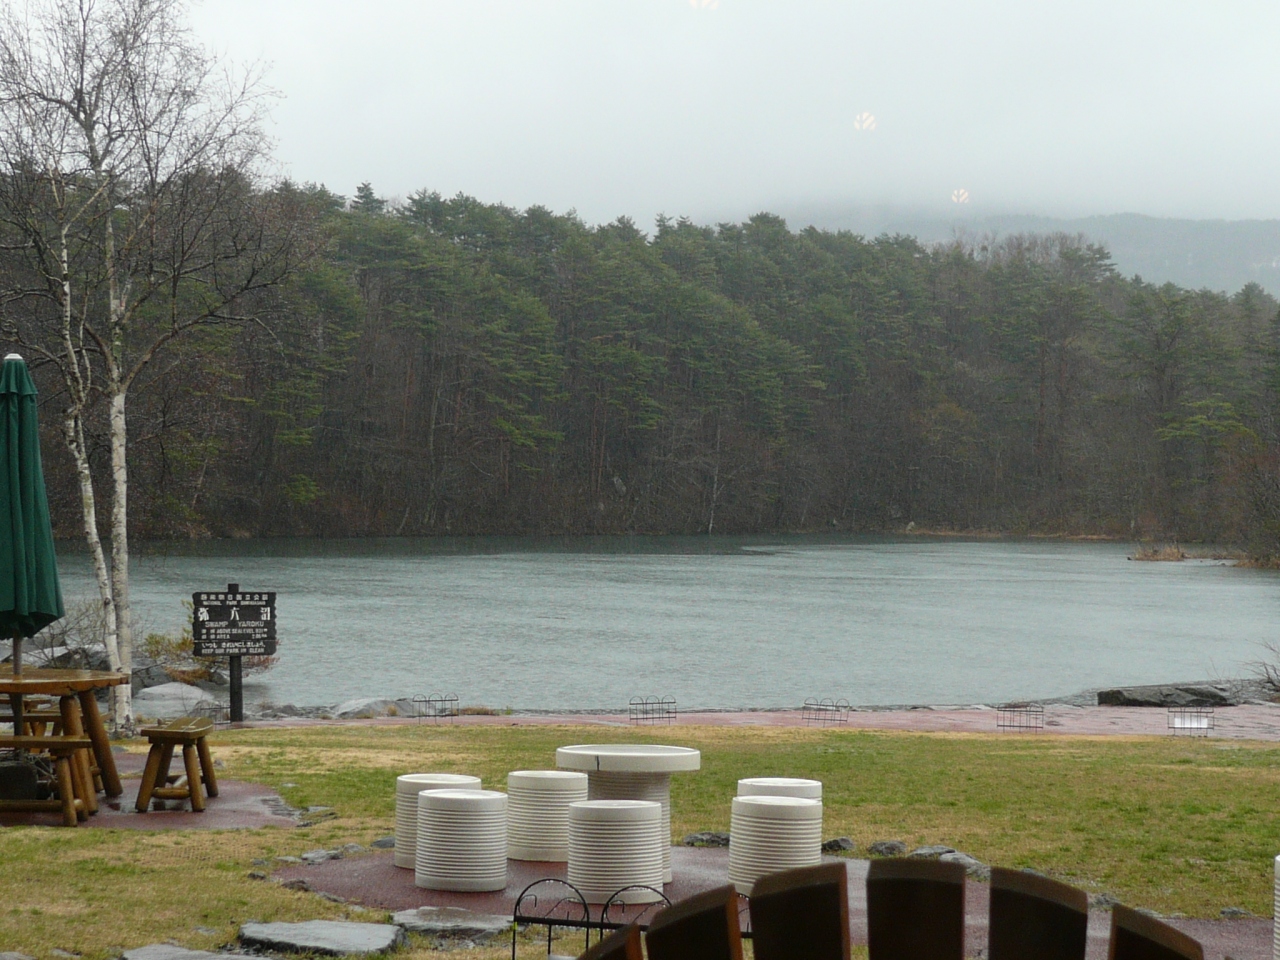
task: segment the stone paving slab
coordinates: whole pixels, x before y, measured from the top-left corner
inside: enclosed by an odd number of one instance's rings
[[[425,906],[419,908],[394,912],[391,921],[409,932],[439,937],[484,941],[509,933],[512,921],[511,914],[485,914],[462,908]]]
[[[398,948],[405,943],[405,934],[402,928],[393,924],[381,924],[323,920],[301,922],[249,923],[242,925],[239,935],[240,941],[247,947],[288,952],[304,952],[335,956],[379,954]]]
[[[123,953],[122,960],[219,960],[230,955],[188,949],[170,944],[164,943],[158,943],[128,950]]]

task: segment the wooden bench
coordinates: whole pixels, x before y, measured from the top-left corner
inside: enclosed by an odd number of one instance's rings
[[[62,719],[60,710],[56,704],[52,706],[43,706],[24,709],[23,714],[24,733],[36,736],[41,736],[45,734],[48,727],[52,724],[54,734],[60,734],[62,730]],[[0,709],[0,726],[12,726],[14,718],[11,710]]]
[[[91,795],[92,783],[84,783],[85,774],[80,765],[72,761],[79,751],[92,749],[92,743],[88,738],[67,736],[0,736],[0,748],[50,753],[55,761],[58,799],[42,800],[0,800],[0,811],[39,812],[53,810],[61,810],[65,826],[76,826],[78,821],[86,818],[89,811],[85,798]]]
[[[182,717],[159,727],[143,729],[139,732],[147,738],[151,745],[143,774],[136,806],[138,813],[145,813],[152,800],[189,800],[193,811],[202,812],[205,808],[205,796],[217,797],[218,785],[206,738],[214,726],[210,718]],[[179,745],[182,751],[186,775],[170,776],[169,771],[175,749]]]

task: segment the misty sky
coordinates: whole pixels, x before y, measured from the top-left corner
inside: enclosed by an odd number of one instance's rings
[[[268,62],[270,83],[284,95],[272,110],[278,157],[288,175],[348,194],[365,179],[384,195],[403,195],[424,188],[524,206],[538,203],[600,223],[625,213],[647,226],[658,211],[702,220],[739,219],[759,210],[888,204],[938,213],[1084,215],[1128,212],[1199,218],[1280,218],[1280,2],[1227,0],[1079,0],[836,2],[832,0],[364,0],[206,0],[192,9],[200,39],[233,59]],[[952,202],[956,190],[968,191],[966,207]]]

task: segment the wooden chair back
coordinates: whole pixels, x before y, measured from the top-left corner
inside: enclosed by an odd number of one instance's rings
[[[655,916],[645,935],[644,941],[649,960],[743,960],[738,910],[738,895],[735,886],[727,885],[697,895],[676,903]]]
[[[870,960],[964,960],[965,869],[962,865],[922,859],[890,858],[871,861],[866,884]]]
[[[1122,905],[1113,906],[1108,960],[1204,960],[1203,947],[1193,938],[1160,921]]]
[[[844,861],[794,869],[764,876],[755,883],[750,900],[750,914],[755,960],[850,960],[850,944],[847,870]]]
[[[989,960],[1084,960],[1087,940],[1088,912],[1088,897],[1082,890],[1045,877],[1006,868],[993,867],[990,885],[989,936]]]
[[[581,954],[579,960],[643,960],[640,929],[634,923],[623,928],[614,931]]]

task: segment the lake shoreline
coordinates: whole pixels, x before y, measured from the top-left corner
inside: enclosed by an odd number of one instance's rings
[[[599,728],[600,734],[573,735],[584,742],[606,742],[624,729],[628,739],[639,734],[647,739],[680,741],[680,727],[700,727],[789,729],[801,728],[830,731],[980,735],[995,735],[1015,737],[1064,736],[1098,737],[1206,736],[1219,740],[1280,742],[1280,703],[1252,703],[1214,709],[1212,727],[1194,732],[1171,728],[1168,711],[1158,708],[1080,706],[1046,703],[1041,728],[1017,730],[1000,727],[998,709],[987,706],[945,707],[939,706],[902,709],[851,710],[844,723],[807,723],[800,710],[722,711],[692,711],[678,714],[672,724],[630,724],[625,715],[581,713],[518,713],[495,715],[470,715],[439,721],[438,725],[504,728],[526,726],[561,726],[569,728]],[[384,717],[364,719],[325,719],[305,717],[286,717],[233,724],[231,728],[262,729],[319,726],[433,726],[432,721],[403,717]]]
[[[1078,709],[1100,707],[1099,694],[1105,691],[1153,689],[1218,691],[1225,699],[1215,705],[1219,710],[1239,706],[1276,706],[1276,692],[1255,677],[1091,688],[1071,695],[1004,702],[864,704],[848,704],[840,700],[820,701],[819,711],[851,714],[904,713],[919,711],[997,711],[1002,708],[1035,704],[1045,707],[1066,707]],[[335,704],[298,705],[261,703],[256,707],[246,707],[253,720],[359,720],[386,719],[435,721],[431,716],[415,717],[416,706],[405,698],[362,697]],[[589,707],[585,708],[496,708],[459,703],[457,719],[476,717],[522,718],[566,717],[611,718],[631,723],[632,708]],[[784,706],[689,707],[683,709],[673,700],[670,711],[677,718],[727,716],[771,715],[787,716],[804,713],[804,707]],[[1167,705],[1129,705],[1109,708],[1125,710],[1163,710]],[[226,687],[204,682],[201,687],[221,700]],[[652,725],[653,720],[636,721],[637,726]],[[660,702],[654,702],[655,714]],[[453,721],[452,716],[440,722]]]

